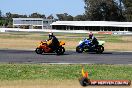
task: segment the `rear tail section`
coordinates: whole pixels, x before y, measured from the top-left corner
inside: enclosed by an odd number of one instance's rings
[[[58,42],[60,43],[60,46],[65,45],[65,42],[63,41]]]

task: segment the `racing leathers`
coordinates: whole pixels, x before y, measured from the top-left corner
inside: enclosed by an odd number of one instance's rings
[[[90,38],[89,39],[91,40],[92,48],[93,46],[97,47],[99,43],[97,39],[93,36]]]
[[[51,42],[49,45],[49,47],[55,50],[56,50],[59,45],[59,42],[57,38],[53,35],[51,37],[50,35],[48,41],[52,41]]]

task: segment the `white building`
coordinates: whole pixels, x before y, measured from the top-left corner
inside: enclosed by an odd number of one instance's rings
[[[132,22],[122,22],[108,21],[58,21],[54,22],[50,25],[52,25],[52,29],[67,30],[81,30],[96,31],[132,31]]]
[[[28,29],[51,29],[51,25],[49,24],[52,24],[54,20],[53,19],[49,19],[37,18],[13,18],[13,27],[21,28]]]

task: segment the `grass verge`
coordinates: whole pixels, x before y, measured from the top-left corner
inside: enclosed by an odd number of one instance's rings
[[[43,40],[48,39],[48,33],[35,33],[21,32],[23,33],[19,32],[10,32],[12,33],[8,32],[10,33],[6,32],[8,33],[0,33],[0,38],[7,39],[19,39],[23,38],[23,39],[38,40]],[[78,34],[64,33],[54,33],[60,40],[71,41],[79,41],[83,39],[81,38],[88,38],[88,34]],[[95,35],[99,40],[103,40],[107,42],[123,42],[123,41],[122,38],[121,40],[122,36],[109,35],[105,35],[95,34]]]
[[[48,33],[39,33],[17,32],[7,32],[5,33],[0,33],[0,49],[17,49],[22,50],[20,49],[25,50],[32,50],[36,48],[41,40],[45,40],[48,39]],[[106,41],[105,45],[104,43],[105,51],[132,51],[132,45],[131,47],[132,43],[132,36],[125,36],[109,35],[105,35],[95,34],[95,36],[96,36],[98,40],[102,40]],[[88,34],[78,34],[62,33],[54,33],[58,39],[63,41],[67,44],[64,46],[66,49],[67,50],[75,50],[77,45],[78,45],[79,41],[86,37],[88,37]]]
[[[81,77],[81,65],[58,65],[34,64],[0,64],[0,80],[18,80],[76,80]],[[92,79],[127,79],[132,80],[132,65],[85,65],[85,70],[89,72],[89,78]]]

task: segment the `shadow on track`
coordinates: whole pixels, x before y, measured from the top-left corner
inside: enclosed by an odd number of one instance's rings
[[[98,55],[109,54],[113,54],[113,52],[104,52],[100,54],[98,54],[95,52],[87,52],[79,53],[75,52],[78,54],[94,54]]]
[[[86,54],[91,55],[89,54],[94,55],[132,55],[132,52],[116,52],[112,51],[114,52],[110,51],[112,52],[106,52],[108,51],[101,53],[103,54],[98,54],[95,52],[88,52],[78,53],[74,51],[67,51],[62,55],[58,55],[55,53],[44,53],[39,55],[48,55],[46,56],[51,55],[61,56],[72,55],[81,55],[85,54],[86,56]]]
[[[109,54],[114,55],[132,55],[132,52],[123,52],[109,51],[103,52],[102,54],[98,54],[94,52],[88,52],[78,53],[75,51],[67,50],[69,51],[67,51],[62,55],[58,55],[55,53],[44,53],[39,55],[55,55],[60,56],[73,55],[77,55],[90,54],[103,55],[111,55]],[[3,54],[34,54],[38,55],[40,54],[36,54],[34,50],[0,50],[0,53]]]
[[[53,55],[60,56],[71,55],[66,53],[65,53],[62,55],[58,55],[55,53],[45,53],[41,54],[37,54],[40,55],[44,55],[42,56],[47,55]]]
[[[103,52],[102,54],[98,54],[94,52],[83,52],[83,53],[78,53],[78,54],[91,54],[92,55],[92,54],[96,54],[96,55],[110,55],[111,54],[111,55],[132,55],[132,52],[115,52],[113,51],[113,52],[111,51],[111,52]],[[77,52],[76,53],[77,53]]]

